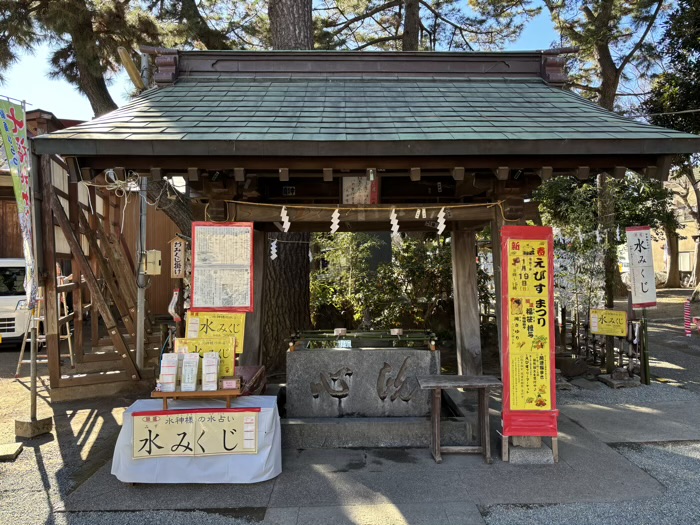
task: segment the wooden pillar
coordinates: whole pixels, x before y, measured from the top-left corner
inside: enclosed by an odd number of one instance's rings
[[[254,311],[246,315],[244,342],[244,350],[239,359],[241,365],[262,365],[262,353],[261,349],[262,341],[262,304],[264,276],[266,262],[269,256],[265,232],[258,230],[254,230],[254,295],[253,299]]]
[[[83,361],[83,324],[84,318],[83,313],[82,290],[81,284],[82,276],[80,268],[76,261],[75,254],[71,258],[71,266],[72,282],[76,283],[76,287],[72,293],[72,301],[74,316],[74,350],[76,359],[79,364]],[[78,232],[78,237],[80,240],[80,225],[79,218],[82,211],[80,207],[78,183],[73,182],[69,182],[68,192],[69,196],[69,218],[74,231]]]
[[[464,375],[481,375],[482,367],[479,308],[477,283],[476,238],[474,230],[465,230],[456,225],[452,232],[452,253],[453,285],[456,337],[456,346],[459,374]]]
[[[499,361],[501,364],[501,370],[503,370],[502,313],[502,296],[501,281],[502,277],[501,254],[501,228],[504,222],[500,207],[494,206],[494,216],[491,222],[491,236],[493,267],[493,274],[495,290],[495,310],[497,322],[499,357]]]
[[[58,313],[58,306],[55,246],[55,231],[51,196],[54,190],[51,172],[51,164],[49,155],[42,155],[40,163],[39,176],[42,192],[43,242],[43,256],[45,272],[44,277],[44,291],[43,304],[44,326],[48,361],[50,388],[58,388],[60,379],[60,359]]]
[[[90,302],[91,306],[90,311],[91,333],[91,345],[94,348],[99,346],[99,312],[92,293],[90,293]],[[94,229],[99,220],[98,216],[97,203],[96,199],[97,195],[95,186],[89,186],[88,190],[94,213],[90,214],[88,219],[91,228]],[[91,269],[94,275],[98,275],[97,256],[91,249],[90,251],[89,258]],[[107,207],[107,203],[103,201],[103,215]]]

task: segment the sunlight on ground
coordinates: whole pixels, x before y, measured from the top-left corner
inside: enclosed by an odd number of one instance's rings
[[[687,369],[666,361],[661,361],[652,357],[650,360],[650,366],[652,367],[684,371]]]

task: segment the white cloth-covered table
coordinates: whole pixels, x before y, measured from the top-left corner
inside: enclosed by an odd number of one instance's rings
[[[123,423],[115,448],[111,473],[123,482],[140,483],[233,483],[238,484],[262,482],[278,476],[282,472],[281,449],[281,429],[275,396],[245,396],[232,400],[231,408],[261,408],[258,418],[258,454],[181,457],[158,457],[133,460],[133,418],[131,414],[135,412],[162,410],[162,399],[150,399],[138,400],[128,408],[124,414]],[[191,400],[174,400],[168,404],[171,409],[225,408],[225,401],[212,399],[193,399]]]

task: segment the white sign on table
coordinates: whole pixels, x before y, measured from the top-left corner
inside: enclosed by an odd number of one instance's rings
[[[642,309],[656,306],[656,286],[652,250],[652,241],[649,226],[626,228],[628,257],[629,262],[631,285],[632,305],[633,309]]]

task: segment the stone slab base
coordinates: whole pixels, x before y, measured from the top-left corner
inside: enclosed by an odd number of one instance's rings
[[[431,430],[429,418],[404,417],[400,418],[314,418],[282,419],[282,447],[288,449],[341,448],[429,447],[430,443]],[[442,418],[441,429],[442,446],[475,444],[476,438],[473,426],[462,418]]]
[[[534,448],[512,447],[510,450],[509,462],[512,464],[533,465],[548,464],[554,464],[554,459],[552,451],[548,446],[544,445],[539,448]]]
[[[34,420],[15,420],[15,436],[23,438],[33,438],[40,435],[46,434],[51,432],[53,428],[53,421],[51,417],[45,418]]]
[[[305,349],[287,353],[286,414],[292,418],[403,417],[420,417],[430,415],[429,391],[419,389],[416,377],[420,375],[438,374],[440,369],[440,353],[414,348],[363,348],[359,349]]]
[[[23,449],[22,443],[15,442],[15,443],[0,444],[0,461],[14,461]]]
[[[636,387],[641,386],[641,382],[639,376],[635,376],[631,378],[627,379],[614,379],[609,375],[599,375],[598,380],[602,382],[608,386],[615,389],[619,388]]]

